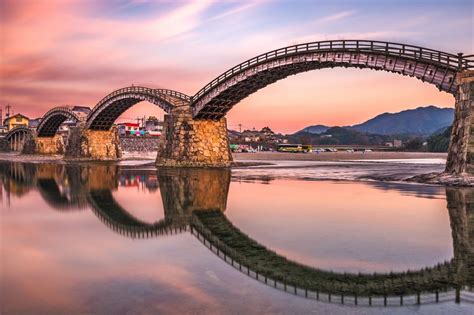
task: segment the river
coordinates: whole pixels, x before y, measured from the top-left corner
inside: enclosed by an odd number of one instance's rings
[[[368,163],[285,164],[228,170],[206,169],[185,170],[159,169],[141,165],[35,163],[0,163],[1,204],[1,262],[0,285],[2,314],[231,313],[261,314],[266,313],[298,314],[319,313],[344,314],[421,314],[470,313],[473,307],[474,293],[470,291],[474,277],[474,214],[471,204],[474,199],[474,189],[402,183],[393,165],[399,165],[398,173],[409,173],[409,168],[431,170],[439,168],[437,160],[426,164],[372,161]],[[374,180],[374,174],[382,171],[391,182]]]

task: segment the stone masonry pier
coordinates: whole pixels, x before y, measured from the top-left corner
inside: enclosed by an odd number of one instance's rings
[[[100,161],[115,160],[119,159],[122,155],[120,147],[120,143],[117,131],[118,130],[114,127],[109,130],[95,130],[87,129],[81,126],[71,128],[64,158],[67,159],[94,160]]]
[[[474,122],[473,118],[474,112],[474,70],[466,70],[457,74],[456,79],[458,85],[458,89],[455,95],[455,115],[448,153],[446,168],[446,172],[453,175],[474,175]]]
[[[57,134],[53,137],[36,137],[35,141],[36,147],[36,152],[39,154],[63,154],[64,152],[65,147],[63,137]]]
[[[222,118],[216,121],[212,120],[196,120],[192,118],[192,112],[191,107],[186,105],[173,109],[170,114],[165,116],[165,122],[163,135],[158,148],[158,153],[156,161],[157,166],[174,167],[230,167],[232,159],[227,132],[226,118]]]
[[[55,155],[64,154],[65,147],[64,140],[62,136],[57,134],[52,137],[40,137],[34,134],[30,134],[25,141],[22,151],[22,153],[27,154]]]

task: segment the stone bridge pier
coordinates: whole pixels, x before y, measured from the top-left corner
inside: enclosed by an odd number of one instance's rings
[[[172,109],[169,115],[165,115],[163,135],[158,148],[158,152],[156,162],[156,166],[175,167],[230,167],[232,160],[232,155],[230,149],[227,131],[227,125],[225,117],[217,120],[203,120],[193,119],[192,114],[192,108],[188,105],[177,107]]]
[[[218,120],[199,120],[193,119],[191,106],[189,104],[173,107],[165,117],[163,133],[158,146],[156,165],[162,167],[229,167],[232,161],[232,157],[228,140],[226,119],[222,118]],[[94,130],[86,125],[71,128],[65,151],[65,159],[104,160],[115,160],[121,158],[122,154],[117,129],[113,127],[108,130]]]
[[[456,79],[458,86],[455,96],[455,115],[451,137],[448,152],[448,156],[446,166],[446,172],[455,175],[474,175],[474,70],[465,70],[457,74]]]
[[[64,154],[65,147],[64,140],[63,136],[56,134],[58,135],[56,135],[52,137],[36,137],[35,142],[35,147],[36,153],[41,154]]]
[[[41,137],[35,134],[31,134],[25,141],[22,149],[22,153],[27,154],[36,154],[49,155],[64,154],[65,149],[65,145],[63,136],[57,134],[51,137]]]
[[[122,153],[117,128],[113,127],[109,130],[93,130],[80,125],[76,127],[71,128],[69,134],[68,143],[65,152],[64,159],[73,159],[95,160],[99,161],[116,160],[122,157]]]

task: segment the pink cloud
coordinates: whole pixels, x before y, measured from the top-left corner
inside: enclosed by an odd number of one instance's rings
[[[64,1],[54,0],[45,2],[4,0],[2,4],[2,49],[0,76],[0,103],[12,105],[16,112],[22,112],[29,116],[39,116],[51,107],[63,104],[82,104],[93,106],[103,97],[114,90],[131,84],[174,89],[192,95],[216,76],[242,61],[270,50],[293,44],[318,40],[358,38],[407,41],[412,42],[426,31],[419,24],[430,20],[432,15],[406,22],[417,26],[415,31],[398,23],[371,32],[362,27],[336,32],[328,25],[342,25],[347,18],[359,18],[359,12],[349,9],[296,23],[278,23],[272,26],[260,25],[249,30],[245,27],[252,22],[259,21],[258,17],[273,4],[268,1],[255,1],[243,3],[230,3],[216,11],[217,2],[211,1],[196,1],[178,2],[166,9],[161,9],[142,18],[127,18],[115,15],[137,7],[155,3],[147,1],[132,1],[121,7],[104,2]],[[343,124],[348,122],[343,114],[323,108],[319,113],[300,111],[292,117],[287,116],[288,111],[276,109],[294,103],[294,97],[287,93],[284,97],[273,97],[269,91],[275,95],[280,94],[269,86],[241,103],[229,115],[229,120],[243,122],[256,126],[266,123],[258,121],[258,117],[268,117],[266,106],[274,106],[272,120],[267,123],[284,132],[302,127],[307,119],[317,120],[321,117],[333,117],[326,122]],[[398,104],[388,101],[378,107],[378,112],[395,108],[402,108],[408,103],[447,105],[446,98],[433,90],[429,93],[414,93],[418,95],[429,95],[423,103],[420,97],[405,96],[405,100]],[[330,94],[309,88],[298,102],[307,104],[299,108],[309,108],[316,98],[323,103],[334,103]],[[372,92],[354,81],[353,85],[362,102],[368,103]],[[247,116],[242,109],[250,102],[261,102],[258,107],[252,107],[252,115]],[[130,115],[146,115],[152,106],[146,108],[141,105],[140,111],[133,107]],[[295,91],[301,86],[311,85],[302,79],[290,80]],[[387,85],[380,90],[389,96],[393,85]],[[369,77],[378,78],[376,73],[363,73]],[[351,99],[338,99],[339,102],[350,103]],[[366,111],[373,112],[369,106]]]

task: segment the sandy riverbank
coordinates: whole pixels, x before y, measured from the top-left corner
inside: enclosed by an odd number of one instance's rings
[[[233,156],[235,161],[255,160],[269,160],[278,161],[282,160],[297,161],[332,161],[355,160],[379,160],[402,159],[446,159],[447,153],[410,152],[370,152],[366,153],[360,152],[352,152],[354,153],[340,151],[342,152],[325,152],[317,154],[315,153],[292,153],[270,152],[246,153],[234,153]]]
[[[25,155],[17,153],[1,152],[0,153],[0,161],[19,162],[41,162],[45,163],[50,162],[58,162],[63,160],[63,156],[61,155],[33,155],[25,154]]]
[[[317,154],[315,153],[291,153],[269,152],[259,152],[257,153],[234,153],[233,156],[236,162],[253,160],[252,161],[312,161],[336,161],[359,160],[379,160],[402,159],[446,159],[447,153],[406,152],[371,152],[367,153],[357,152],[352,153],[346,152],[325,152]],[[49,162],[62,160],[62,155],[21,155],[17,153],[6,153],[0,152],[0,160],[16,162]],[[124,152],[123,160],[154,160],[156,157],[156,152],[148,152],[143,155],[136,152]]]
[[[406,181],[419,183],[454,186],[474,186],[474,177],[468,176],[454,176],[443,172],[447,154],[439,153],[404,152],[371,152],[367,153],[331,152],[316,154],[308,154],[269,152],[260,152],[258,153],[240,153],[234,154],[233,175],[241,178],[266,177],[331,179],[338,180],[367,180],[390,181]],[[0,153],[0,161],[39,163],[66,163],[60,155],[49,156],[45,155],[21,155],[17,153]],[[136,154],[126,154],[117,164],[126,167],[155,167],[154,161],[156,154],[149,153],[144,155]]]

